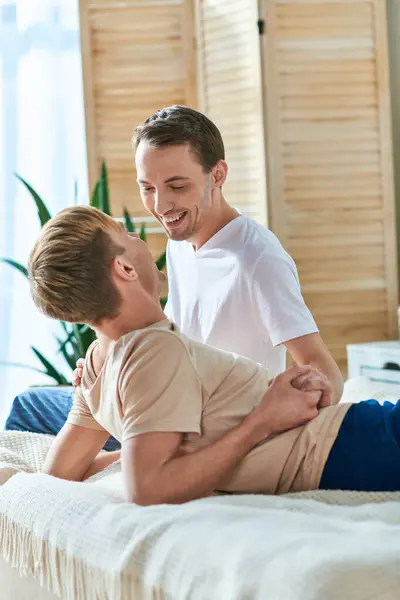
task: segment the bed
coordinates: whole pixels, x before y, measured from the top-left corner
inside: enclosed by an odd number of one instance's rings
[[[38,473],[52,439],[48,436],[16,432],[0,433],[0,530],[0,575],[2,600],[53,600],[57,598],[68,600],[251,600],[270,598],[274,600],[366,600],[398,600],[400,587],[400,494],[364,494],[349,492],[316,492],[285,497],[245,496],[218,496],[177,506],[138,507],[123,502],[121,471],[118,463],[85,483],[64,482]]]

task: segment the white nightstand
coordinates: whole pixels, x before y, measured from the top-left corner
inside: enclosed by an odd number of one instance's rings
[[[348,378],[363,376],[368,377],[371,381],[379,383],[381,387],[393,391],[395,387],[399,388],[400,384],[400,341],[389,341],[385,342],[379,342],[347,345]]]

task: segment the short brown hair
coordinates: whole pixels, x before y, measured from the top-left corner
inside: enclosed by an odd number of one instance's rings
[[[110,268],[113,259],[124,252],[124,248],[115,243],[110,235],[113,227],[119,227],[111,218],[95,208],[84,206],[77,206],[62,210],[44,226],[30,254],[28,269],[32,295],[36,304],[43,313],[52,318],[70,322],[96,324],[104,318],[110,318],[118,314],[120,297],[111,279]]]
[[[157,111],[136,128],[133,139],[133,146],[135,151],[141,141],[146,141],[155,148],[188,144],[202,166],[205,172],[210,172],[219,160],[225,159],[224,143],[220,132],[214,123],[203,114],[193,109],[183,106],[174,105]]]

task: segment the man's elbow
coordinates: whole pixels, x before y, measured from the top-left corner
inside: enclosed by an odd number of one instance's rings
[[[41,472],[42,473],[59,479],[78,482],[83,480],[83,475],[82,470],[75,465],[57,464],[57,462],[50,462],[43,465]]]
[[[166,502],[166,501],[159,492],[156,485],[148,485],[140,482],[135,482],[134,486],[129,485],[129,482],[126,486],[126,491],[125,496],[128,503],[135,504],[141,506],[148,506],[161,504]]]
[[[134,491],[126,494],[126,499],[128,503],[135,504],[139,506],[149,506],[162,504],[167,502],[163,499],[162,499],[155,494],[150,492],[138,491]]]
[[[82,477],[79,476],[75,474],[61,472],[57,470],[53,469],[44,469],[43,468],[42,473],[58,479],[69,481],[79,482],[83,481]]]
[[[128,503],[133,504],[144,507],[156,505],[162,503],[156,501],[152,498],[140,495],[133,495],[128,498]]]

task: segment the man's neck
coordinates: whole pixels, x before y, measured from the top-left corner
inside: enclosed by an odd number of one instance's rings
[[[159,303],[155,301],[149,302],[148,298],[144,301],[139,298],[135,298],[134,308],[132,308],[132,301],[125,300],[121,307],[120,314],[115,318],[104,321],[94,329],[98,340],[98,343],[94,350],[92,357],[92,366],[97,377],[114,342],[127,333],[145,328],[165,319],[166,317]]]
[[[113,319],[102,322],[95,330],[101,346],[105,348],[127,333],[145,328],[167,318],[166,317],[159,304],[155,302],[150,304],[148,301],[142,307],[138,306],[138,302],[135,302],[133,307],[131,302],[125,302],[119,315]]]
[[[214,204],[215,208],[207,216],[201,228],[193,237],[188,240],[192,245],[196,251],[198,250],[219,231],[225,227],[230,222],[240,215],[237,210],[228,204],[222,195],[221,196],[220,200]]]

